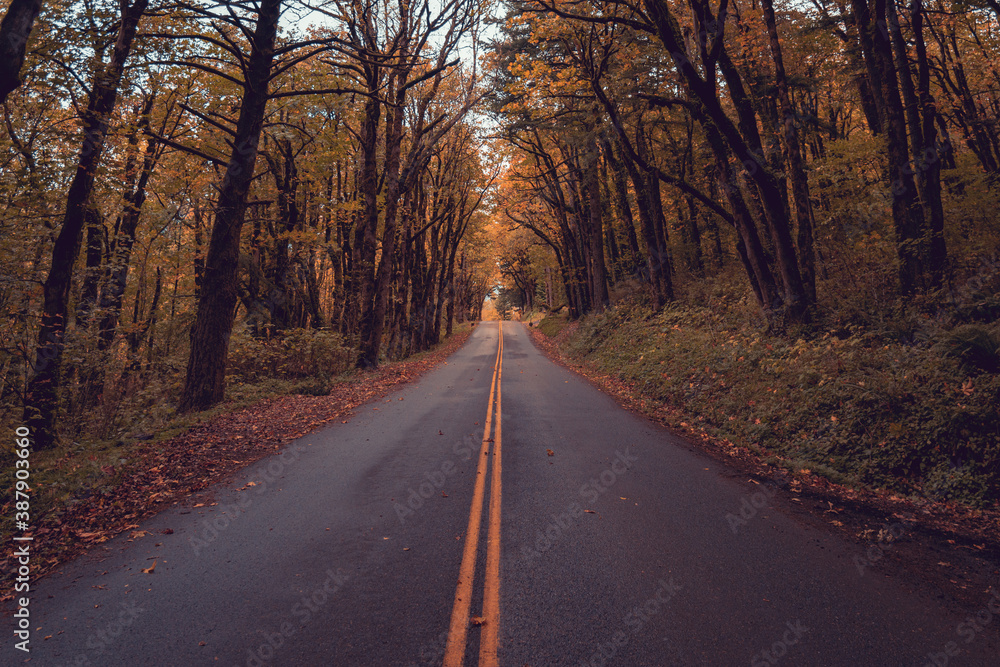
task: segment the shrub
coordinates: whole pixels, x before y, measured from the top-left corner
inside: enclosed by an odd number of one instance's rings
[[[988,326],[976,324],[968,324],[957,327],[943,335],[936,347],[941,354],[957,359],[967,372],[982,371],[993,373],[1000,372],[1000,331]]]
[[[302,329],[290,329],[268,340],[253,337],[243,328],[233,334],[230,344],[228,372],[235,380],[248,383],[267,378],[278,378],[288,380],[308,380],[312,381],[303,385],[307,393],[317,394],[328,393],[331,379],[349,370],[353,365],[355,351],[343,344],[343,340],[339,333],[326,330]]]

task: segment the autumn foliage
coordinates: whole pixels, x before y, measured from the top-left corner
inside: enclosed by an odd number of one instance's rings
[[[485,222],[480,207],[495,171],[471,115],[482,94],[476,64],[459,58],[459,44],[474,39],[481,9],[474,3],[324,3],[302,21],[303,4],[276,0],[255,3],[46,2],[34,22],[18,21],[30,33],[21,79],[3,103],[2,229],[2,406],[5,423],[30,426],[39,451],[78,439],[128,439],[136,430],[128,425],[130,410],[156,396],[167,411],[196,412],[219,404],[238,382],[260,381],[265,360],[274,360],[271,379],[304,382],[297,390],[320,392],[353,366],[368,368],[433,347],[459,322],[478,319],[491,268],[469,241]]]

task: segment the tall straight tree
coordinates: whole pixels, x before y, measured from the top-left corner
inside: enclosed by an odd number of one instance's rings
[[[778,109],[782,117],[782,134],[788,177],[791,183],[792,197],[797,226],[797,243],[803,281],[811,302],[815,303],[816,297],[815,272],[813,252],[813,218],[804,158],[801,153],[794,109],[792,105],[781,46],[776,23],[773,0],[762,0],[763,15],[767,28],[771,53],[775,70],[775,85]]]
[[[282,0],[261,0],[257,13],[255,29],[250,37],[250,52],[245,65],[241,104],[232,149],[224,175],[220,184],[213,228],[206,257],[195,322],[191,332],[191,350],[179,407],[182,412],[205,408],[223,400],[225,391],[225,372],[229,344],[238,298],[237,272],[241,233],[247,206],[247,197],[254,170],[267,101]]]
[[[98,64],[92,81],[87,107],[81,116],[83,139],[73,179],[70,185],[62,225],[53,247],[49,273],[43,287],[43,308],[38,335],[34,373],[26,388],[24,411],[24,420],[34,433],[36,450],[55,447],[61,364],[74,266],[79,255],[95,182],[95,177],[106,143],[109,118],[115,107],[126,63],[134,41],[139,23],[147,8],[148,0],[135,0],[132,4],[122,3],[117,35],[109,61]]]
[[[859,26],[863,34],[862,43],[866,62],[878,85],[875,89],[881,100],[881,121],[886,143],[887,165],[887,179],[890,183],[892,198],[892,214],[896,239],[899,284],[902,292],[907,295],[922,288],[928,266],[924,245],[925,221],[908,149],[906,116],[900,90],[900,76],[904,77],[904,87],[916,105],[908,68],[898,72],[891,42],[891,34],[897,22],[893,0],[852,0],[852,6]],[[914,127],[914,141],[921,142],[920,127]],[[918,112],[914,105],[913,113]]]

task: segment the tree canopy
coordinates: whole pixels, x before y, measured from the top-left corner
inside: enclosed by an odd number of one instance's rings
[[[788,4],[767,0],[508,0],[497,5],[466,0],[265,0],[255,1],[13,2],[6,8],[0,40],[11,65],[0,82],[3,119],[0,322],[4,330],[1,400],[6,421],[30,424],[42,449],[80,433],[114,438],[124,406],[160,400],[181,413],[206,409],[224,400],[247,345],[334,347],[343,366],[367,368],[430,348],[461,322],[478,319],[490,293],[507,307],[565,309],[573,319],[601,311],[626,294],[659,309],[717,286],[753,303],[765,326],[776,332],[804,333],[863,325],[912,306],[930,316],[944,308],[965,308],[956,321],[993,323],[1000,305],[963,306],[963,295],[1000,275],[997,181],[1000,170],[998,5],[924,0],[816,0]]]

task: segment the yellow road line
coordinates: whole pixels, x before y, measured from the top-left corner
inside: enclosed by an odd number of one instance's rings
[[[489,444],[492,421],[494,397],[498,390],[499,385],[498,380],[502,362],[502,323],[499,328],[497,357],[492,380],[474,491],[451,619],[445,654],[442,667],[461,667],[464,659],[470,615],[472,593],[484,496],[486,473],[489,460]]]
[[[484,622],[480,646],[479,667],[496,667],[500,620],[499,603],[500,529],[502,488],[501,484],[502,432],[502,373],[503,351],[502,322],[501,324],[499,372],[497,378],[497,392],[495,416],[494,449],[492,460],[492,473],[490,489],[489,526],[487,547],[483,615]]]

